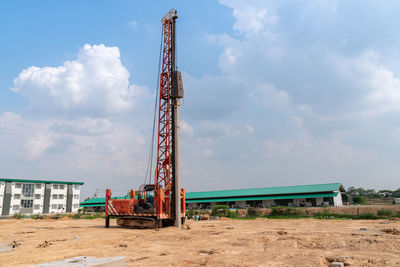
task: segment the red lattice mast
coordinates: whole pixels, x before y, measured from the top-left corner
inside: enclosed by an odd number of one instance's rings
[[[163,42],[162,63],[162,67],[160,77],[159,109],[159,115],[157,157],[157,163],[155,171],[155,188],[165,188],[164,194],[168,197],[171,189],[172,167],[172,104],[171,97],[172,57],[172,18],[166,18],[163,22]]]

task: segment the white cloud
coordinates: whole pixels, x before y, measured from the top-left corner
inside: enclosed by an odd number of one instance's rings
[[[47,131],[37,131],[39,132],[35,132],[33,136],[29,137],[27,141],[26,142],[25,147],[29,156],[32,158],[36,158],[43,154],[55,141],[54,138],[56,137]]]
[[[312,111],[310,107],[306,104],[301,104],[303,105],[298,105],[296,106],[297,110],[307,115],[311,115],[312,113]]]
[[[237,124],[234,125],[226,123],[219,123],[214,121],[208,120],[209,121],[204,121],[199,124],[195,129],[194,133],[194,137],[201,137],[199,138],[208,137],[216,138],[223,137],[234,137],[248,135],[254,133],[254,127],[248,124],[241,125]]]
[[[245,132],[247,132],[249,134],[253,134],[254,132],[254,127],[248,124],[245,124],[244,127]]]
[[[31,111],[52,114],[52,112],[69,112],[67,114],[97,116],[119,113],[129,110],[134,104],[135,96],[142,95],[146,89],[135,85],[129,85],[129,73],[120,60],[120,53],[118,47],[107,47],[103,44],[99,45],[92,45],[86,44],[80,50],[76,60],[64,62],[62,66],[56,67],[44,67],[40,68],[35,66],[30,67],[22,71],[14,81],[12,90],[28,98]]]
[[[294,115],[293,118],[294,123],[298,125],[298,126],[302,126],[303,124],[304,119],[302,117]]]
[[[396,77],[395,73],[383,65],[379,63],[380,58],[377,52],[370,50],[366,50],[358,57],[348,57],[336,55],[331,57],[331,60],[335,69],[345,81],[352,85],[360,90],[359,95],[361,95],[360,102],[353,112],[364,115],[375,115],[390,111],[400,111],[400,79]]]
[[[134,28],[138,27],[138,22],[134,20],[132,22],[131,20],[128,24],[129,27]]]
[[[226,0],[220,0],[220,3],[233,8],[233,15],[237,21],[234,24],[233,28],[241,33],[250,34],[257,35],[255,34],[270,35],[269,28],[274,25],[278,22],[279,18],[275,13],[275,8],[272,2],[268,3],[264,1],[248,1]]]
[[[266,149],[266,156],[280,160],[293,160],[300,159],[307,161],[309,164],[313,162],[324,162],[324,164],[328,163],[330,165],[348,165],[354,162],[365,162],[376,159],[376,154],[370,151],[358,148],[350,145],[344,144],[339,140],[334,138],[314,139],[304,136],[300,136],[296,139],[278,142],[271,139],[267,139],[262,142],[262,147]]]
[[[6,112],[0,115],[0,138],[3,148],[8,147],[1,151],[0,155],[5,157],[4,153],[17,156],[20,162],[34,162],[42,167],[47,166],[54,172],[60,173],[64,171],[68,172],[72,169],[82,173],[88,171],[94,173],[121,173],[125,175],[130,175],[134,172],[143,173],[145,164],[143,154],[148,152],[144,136],[134,128],[124,123],[112,123],[105,119],[97,119],[85,118],[73,120],[44,120],[36,121],[22,118],[17,114]]]
[[[5,129],[16,128],[19,124],[21,121],[21,115],[19,114],[14,113],[10,112],[4,112],[0,117],[0,130],[1,128]]]
[[[111,122],[107,119],[94,119],[86,117],[81,119],[55,123],[51,128],[52,130],[63,133],[77,135],[99,135],[112,132],[112,126]]]
[[[205,157],[210,157],[214,155],[215,154],[213,150],[209,149],[205,149],[204,151],[203,149],[203,153]]]
[[[282,109],[280,110],[287,109],[290,105],[290,101],[287,92],[279,90],[273,85],[268,83],[257,85],[254,89],[250,90],[249,98],[256,103],[260,104],[262,106],[277,110]]]
[[[184,105],[185,115],[195,119],[207,120],[225,117],[240,108],[241,103],[245,98],[245,88],[243,83],[230,76],[220,75],[205,75],[200,78],[196,78],[185,73],[183,79],[186,87],[191,89],[185,94]],[[226,102],[227,96],[229,96],[229,100]]]
[[[185,121],[183,120],[181,120],[180,123],[180,128],[182,136],[193,137],[194,135],[194,131],[193,126],[192,126]]]
[[[289,144],[287,142],[279,143],[272,141],[274,140],[268,139],[262,142],[262,146],[266,148],[269,151],[266,151],[270,154],[287,154],[289,153],[291,149]]]

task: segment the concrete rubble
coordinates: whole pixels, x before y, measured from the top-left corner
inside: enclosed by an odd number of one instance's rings
[[[54,266],[61,267],[84,267],[82,266],[89,267],[125,267],[126,265],[126,258],[124,257],[102,258],[100,258],[85,256],[79,256],[81,257],[77,257],[63,260],[59,261],[50,262],[38,265],[31,266],[34,267],[56,267]]]
[[[9,252],[13,250],[13,246],[5,245],[7,244],[0,243],[0,253],[5,252]]]

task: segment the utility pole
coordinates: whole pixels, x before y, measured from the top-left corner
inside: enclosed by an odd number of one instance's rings
[[[174,213],[175,225],[177,228],[181,228],[181,198],[180,175],[180,137],[179,114],[180,98],[183,98],[183,86],[181,74],[180,72],[176,70],[176,19],[178,18],[176,10],[171,10],[173,14],[172,16],[171,53],[171,84],[172,112],[172,168],[172,180],[173,184],[172,193],[172,199],[173,197],[172,205],[174,205]]]

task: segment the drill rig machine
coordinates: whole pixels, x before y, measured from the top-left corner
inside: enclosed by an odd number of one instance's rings
[[[138,191],[131,190],[129,199],[118,199],[111,196],[111,189],[106,189],[106,202],[105,209],[106,215],[105,224],[108,228],[111,217],[117,218],[117,224],[123,227],[134,228],[152,228],[175,225],[179,228],[184,221],[185,211],[185,190],[180,188],[179,111],[180,99],[183,98],[183,87],[181,74],[176,68],[176,27],[177,11],[173,9],[162,18],[162,60],[159,81],[158,109],[157,162],[155,168],[154,183],[143,184]]]

